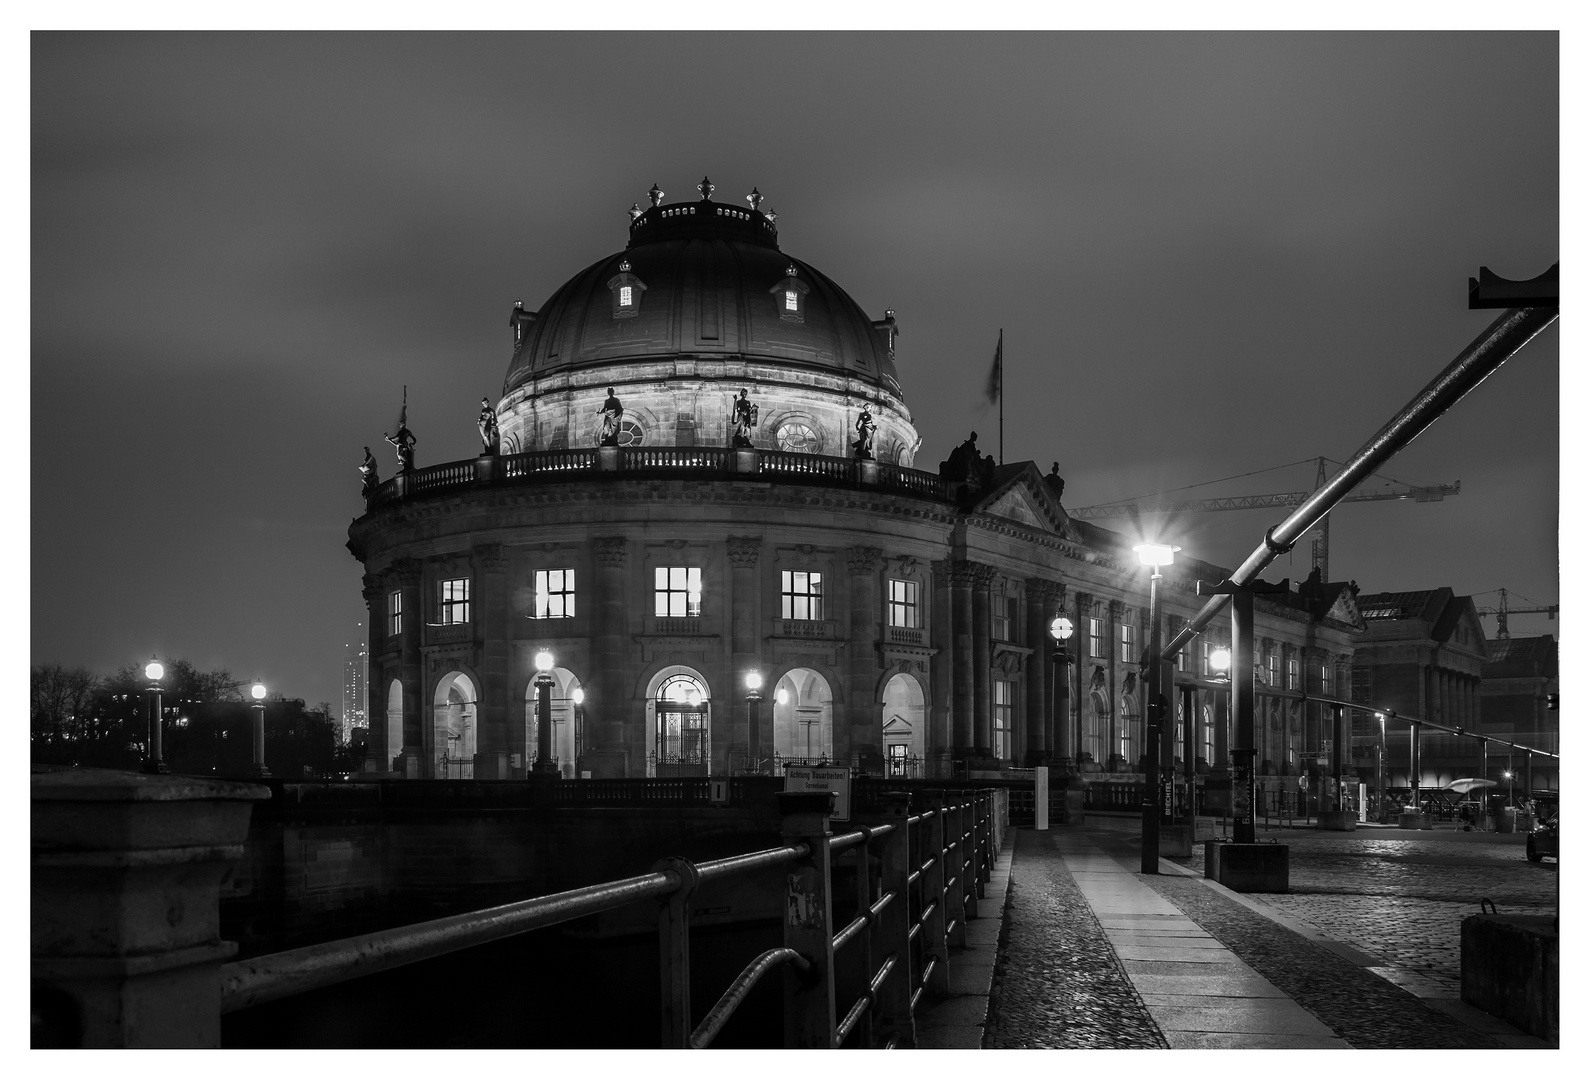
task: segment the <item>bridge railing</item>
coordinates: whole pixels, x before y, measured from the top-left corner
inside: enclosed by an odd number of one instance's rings
[[[1001,843],[1003,791],[988,789],[920,792],[930,805],[911,816],[909,792],[877,792],[869,822],[837,836],[830,831],[831,792],[779,792],[782,846],[697,864],[681,858],[665,858],[644,874],[411,925],[225,963],[234,946],[217,940],[218,883],[228,862],[240,857],[248,803],[266,794],[258,787],[181,778],[114,779],[95,788],[34,778],[34,1032],[35,1046],[219,1045],[221,1015],[642,901],[657,902],[661,971],[661,1046],[708,1047],[758,980],[786,968],[783,1045],[791,1048],[914,1047],[914,1013],[923,996],[947,993],[949,949],[962,945]],[[782,866],[784,945],[753,958],[699,1025],[691,1027],[690,970],[691,897],[702,884]],[[131,854],[138,865],[169,866],[166,899],[186,916],[164,947],[150,940],[166,931],[151,925],[118,942],[87,922],[122,906],[141,911],[148,882],[109,872],[115,853],[94,849],[127,814],[183,824],[185,844]],[[854,884],[850,921],[835,930],[835,867]],[[95,812],[108,818],[101,830],[84,824]],[[161,828],[129,831],[162,842]]]

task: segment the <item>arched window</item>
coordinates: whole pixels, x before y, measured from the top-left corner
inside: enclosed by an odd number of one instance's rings
[[[785,278],[769,289],[775,302],[775,308],[781,321],[804,322],[806,299],[809,288],[803,281],[799,280],[797,267],[792,263],[787,266]]]
[[[618,265],[619,273],[607,281],[607,285],[613,297],[612,315],[615,319],[633,317],[638,314],[643,293],[648,286],[632,273],[630,264],[626,258]]]
[[[644,444],[644,429],[637,421],[626,415],[619,423],[618,446],[640,446]]]
[[[787,452],[817,454],[821,452],[821,438],[808,424],[792,421],[783,424],[777,429],[776,438],[779,449]]]

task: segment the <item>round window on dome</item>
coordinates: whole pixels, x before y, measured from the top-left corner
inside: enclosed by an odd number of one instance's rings
[[[821,440],[817,433],[805,423],[791,422],[779,427],[776,434],[779,449],[788,452],[815,454],[821,451]]]
[[[641,446],[644,442],[644,431],[640,424],[631,418],[626,417],[620,420],[617,438],[619,446]]]

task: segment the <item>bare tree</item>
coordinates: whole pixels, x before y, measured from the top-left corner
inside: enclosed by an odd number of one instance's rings
[[[58,663],[34,666],[31,671],[31,693],[30,706],[32,759],[37,762],[55,764],[76,763],[79,748],[90,738],[92,721],[92,701],[100,679],[85,667],[66,668]]]

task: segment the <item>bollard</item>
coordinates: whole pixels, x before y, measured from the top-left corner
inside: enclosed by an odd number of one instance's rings
[[[668,857],[657,862],[651,869],[655,872],[671,872],[678,875],[681,884],[673,892],[658,900],[659,954],[661,986],[661,1047],[665,1049],[687,1049],[692,1031],[690,992],[690,956],[689,924],[690,902],[700,882],[699,873],[692,862],[680,857]]]
[[[836,1028],[833,968],[833,946],[829,815],[833,808],[834,792],[777,792],[782,822],[782,835],[785,845],[807,844],[810,852],[787,867],[783,943],[810,961],[810,971],[804,977],[787,968],[785,974],[784,1044],[786,1049],[833,1048]]]
[[[911,998],[918,971],[911,964],[909,881],[910,870],[909,815],[909,794],[902,792],[883,792],[880,796],[883,823],[894,828],[880,843],[880,894],[894,893],[896,899],[884,908],[875,927],[880,953],[893,953],[896,958],[895,969],[879,988],[877,996],[875,1034],[878,1043],[887,1043],[892,1037],[898,1048],[910,1049],[916,1046]]]
[[[236,944],[219,939],[219,888],[243,852],[253,802],[271,794],[263,786],[179,776],[83,769],[34,776],[31,781],[31,973],[34,997],[34,1046],[103,1048],[148,1047],[215,1047],[220,1045],[220,965],[236,952]]]

